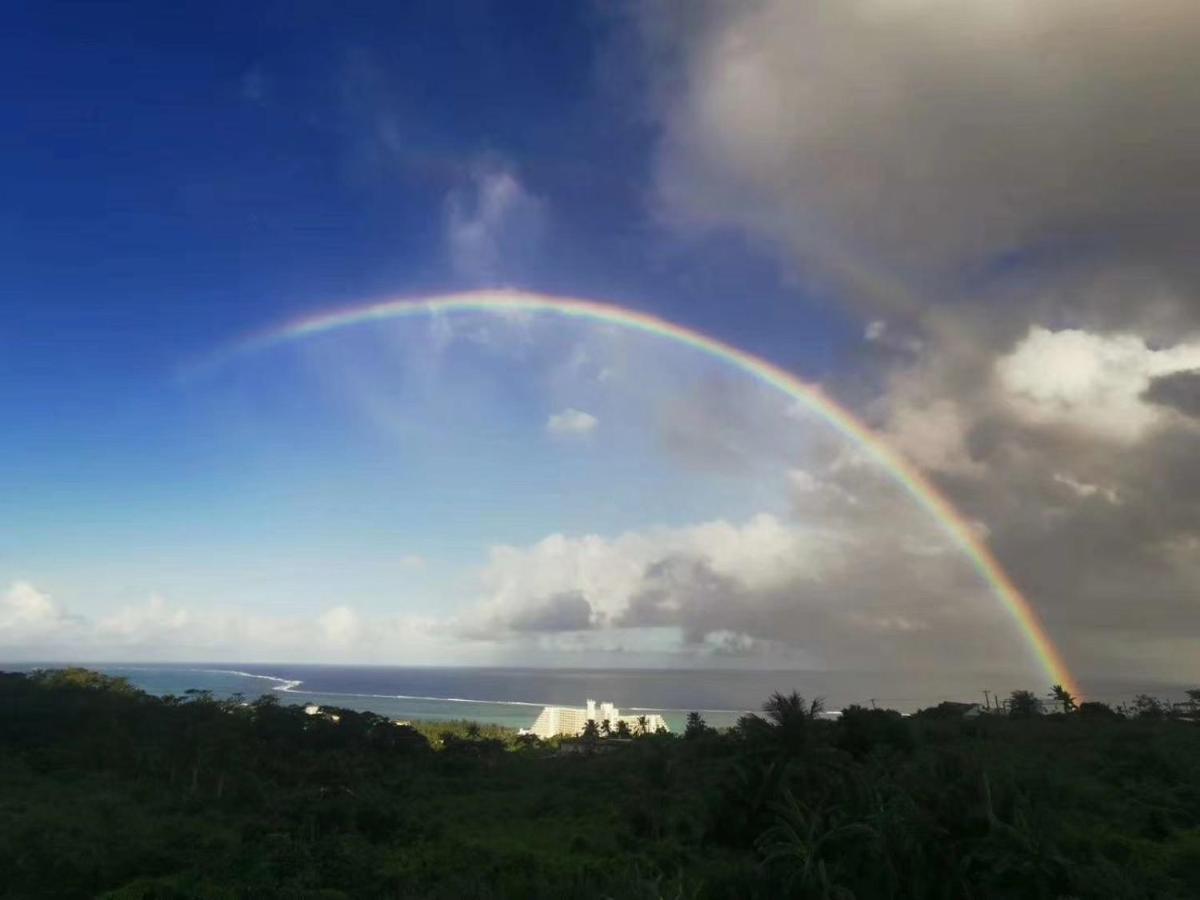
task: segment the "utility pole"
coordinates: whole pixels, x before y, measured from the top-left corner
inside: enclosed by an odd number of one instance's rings
[[[990,691],[984,688],[983,693],[985,697],[985,708],[990,709]]]
[[[872,709],[876,709],[876,698],[870,698]]]

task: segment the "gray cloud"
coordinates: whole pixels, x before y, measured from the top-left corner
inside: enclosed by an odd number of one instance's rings
[[[1150,385],[1142,395],[1147,401],[1172,408],[1188,416],[1200,419],[1200,368],[1168,374],[1152,379]]]
[[[766,243],[796,272],[839,295],[864,321],[863,347],[825,386],[885,434],[973,519],[1079,671],[1200,679],[1200,626],[1195,615],[1200,557],[1200,369],[1192,357],[1200,343],[1200,266],[1191,244],[1200,222],[1200,188],[1190,173],[1200,155],[1200,6],[1185,0],[1151,0],[1142,4],[1064,0],[887,2],[883,0],[765,0],[744,4],[655,5],[640,17],[653,116],[662,128],[655,177],[658,212],[678,230],[737,228]],[[858,539],[818,580],[790,582],[781,596],[722,582],[727,602],[675,603],[688,571],[701,598],[716,590],[702,563],[649,574],[635,611],[647,622],[673,615],[694,638],[713,628],[806,643],[815,634],[850,656],[872,622],[892,624],[880,652],[910,659],[923,648],[942,658],[963,646],[989,653],[973,634],[987,604],[952,605],[977,589],[971,574],[895,548],[894,535],[919,526],[894,498],[893,487],[815,465],[817,489],[799,494],[797,516],[818,515]],[[889,334],[904,335],[904,346],[886,346]],[[895,617],[922,626],[905,633]]]
[[[909,270],[958,266],[1024,247],[1104,241],[1120,230],[1167,222],[1182,227],[1200,197],[1191,172],[1200,144],[1200,66],[1192,49],[1200,35],[1200,9],[1185,0],[1153,0],[1140,6],[1134,25],[1128,4],[1066,0],[996,4],[983,0],[888,3],[871,0],[770,1],[682,10],[662,29],[662,11],[648,18],[649,30],[668,35],[676,53],[656,53],[664,95],[660,111],[664,129],[658,184],[669,214],[694,222],[742,225],[779,241],[791,252],[832,250],[853,240],[860,250]]]
[[[552,596],[532,606],[520,609],[513,613],[507,622],[507,627],[516,632],[533,633],[543,632],[549,633],[586,630],[593,627],[591,604],[579,591],[571,591]]]

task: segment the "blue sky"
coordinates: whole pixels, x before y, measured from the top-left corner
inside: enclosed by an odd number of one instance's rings
[[[937,482],[978,525],[1077,661],[1099,668],[1136,644],[1138,665],[1177,655],[1169,589],[1155,630],[1139,633],[1116,595],[1099,601],[1039,550],[1055,541],[1106,557],[1103,538],[1155,492],[1169,444],[1191,434],[1179,381],[1194,368],[1187,258],[1162,223],[1190,222],[1194,199],[1163,186],[1189,156],[1193,135],[1156,128],[1185,108],[1187,14],[1128,51],[1155,62],[1142,81],[1122,69],[1092,72],[1096,35],[1070,35],[1077,9],[1064,0],[1042,19],[1023,6],[1006,31],[973,3],[937,27],[908,9],[767,2],[753,7],[481,2],[369,4],[20,4],[0,38],[6,130],[0,141],[0,405],[5,417],[0,540],[0,655],[459,662],[532,661],[929,666],[930,645],[961,644],[938,665],[984,655],[992,666],[1028,670],[1026,649],[986,591],[930,524],[822,424],[756,384],[684,349],[582,323],[501,321],[484,314],[363,326],[240,358],[198,379],[179,373],[233,340],[306,314],[375,299],[498,286],[609,300],[708,332],[824,385]],[[1150,565],[1131,547],[1130,581],[1188,582],[1193,562],[1174,551]],[[1097,86],[1085,97],[1062,72],[1038,73],[1047,39]],[[1116,469],[1094,441],[1138,448],[1156,462]],[[1166,514],[1157,546],[1185,547],[1193,526]],[[1121,121],[1144,141],[1113,145],[1103,139]]]
[[[391,604],[422,609],[464,589],[464,570],[496,542],[530,543],[554,531],[605,533],[757,511],[743,477],[676,471],[651,442],[604,419],[619,446],[546,440],[546,367],[588,336],[579,327],[525,353],[448,348],[436,373],[415,374],[402,360],[422,356],[430,334],[418,324],[386,327],[398,346],[371,334],[326,336],[312,351],[278,350],[197,385],[176,379],[177,370],[232,339],[303,313],[383,295],[409,295],[499,284],[614,298],[733,338],[799,366],[820,370],[849,326],[787,285],[776,261],[739,238],[681,238],[658,223],[649,198],[654,127],[610,77],[620,19],[583,6],[525,16],[489,3],[391,5],[347,15],[318,4],[246,10],[242,5],[55,5],[28,9],[4,39],[12,130],[2,152],[6,185],[3,300],[8,322],[0,396],[12,422],[2,495],[24,526],[0,547],[0,567],[10,579],[30,578],[79,611],[109,609],[159,594],[201,605],[214,602],[314,611],[348,599],[377,612]],[[486,223],[496,254],[455,250],[454,220],[484,217],[486,183],[504,176],[524,198]],[[388,406],[386,427],[347,399],[358,391]],[[381,359],[374,369],[349,362],[356,342]],[[603,397],[578,396],[575,404],[603,405]]]

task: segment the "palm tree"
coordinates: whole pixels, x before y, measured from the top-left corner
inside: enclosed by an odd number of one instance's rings
[[[623,719],[619,719],[617,723],[616,732],[617,737],[622,738],[629,738],[631,735],[628,723]]]
[[[1060,684],[1054,684],[1051,689],[1051,699],[1057,705],[1061,706],[1064,713],[1069,713],[1075,710],[1077,706],[1076,700],[1072,694]]]
[[[778,726],[784,726],[794,721],[817,719],[824,711],[824,698],[815,698],[810,704],[794,690],[789,696],[777,691],[763,704],[763,710],[769,719]]]
[[[592,743],[599,739],[599,727],[594,719],[588,719],[581,732],[581,736],[585,742]]]
[[[641,736],[648,734],[648,718],[644,715],[639,715],[636,720],[637,728],[637,734]]]
[[[604,737],[610,737],[612,734],[612,727],[610,722],[608,719],[604,719],[601,723],[599,727],[600,732],[602,733]]]
[[[808,702],[796,692],[786,695],[776,691],[762,707],[768,721],[773,724],[774,737],[785,751],[792,752],[802,749],[807,743],[810,723],[819,717],[824,710],[824,702],[821,697]]]

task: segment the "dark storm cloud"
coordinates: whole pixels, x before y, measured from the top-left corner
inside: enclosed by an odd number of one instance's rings
[[[1200,369],[1177,372],[1154,378],[1142,396],[1150,402],[1170,407],[1188,416],[1200,418]]]
[[[864,253],[916,273],[993,258],[1000,253],[1087,249],[1113,239],[1132,247],[1139,242],[1127,232],[1189,224],[1200,193],[1192,172],[1200,139],[1200,66],[1193,49],[1200,32],[1200,8],[1183,0],[1151,0],[1139,6],[1134,28],[1128,4],[1068,0],[883,3],[872,0],[769,0],[752,4],[675,7],[665,40],[676,52],[654,55],[667,90],[659,111],[665,128],[658,184],[671,212],[688,219],[743,224],[795,251],[820,251],[851,238]],[[661,26],[662,10],[645,18]]]

